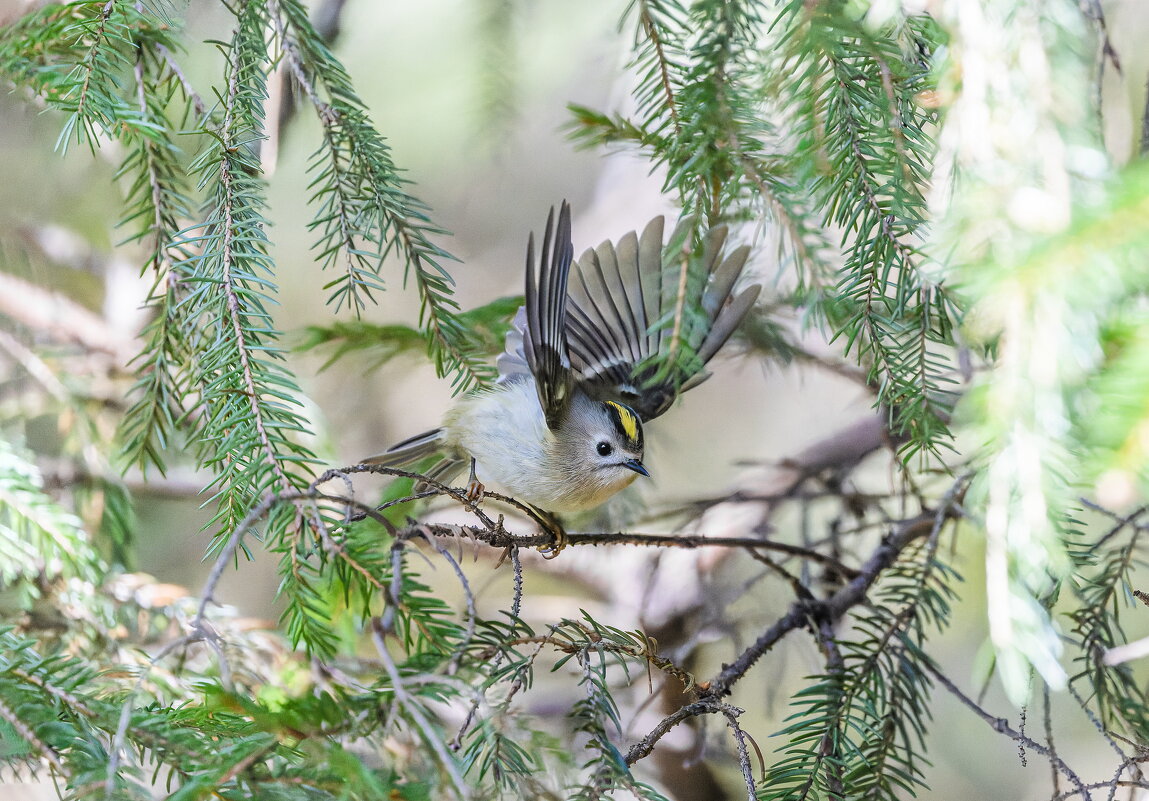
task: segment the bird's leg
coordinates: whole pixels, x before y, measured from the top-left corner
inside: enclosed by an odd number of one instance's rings
[[[567,535],[561,522],[554,514],[535,508],[540,520],[543,524],[543,532],[552,535],[553,540],[551,544],[537,547],[544,559],[554,559],[567,545]]]
[[[476,472],[476,460],[472,457],[470,460],[470,469],[466,495],[468,501],[473,504],[477,504],[483,499],[485,492],[485,486],[478,480]]]

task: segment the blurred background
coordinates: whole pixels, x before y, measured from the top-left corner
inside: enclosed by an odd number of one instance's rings
[[[623,3],[522,3],[445,0],[388,3],[350,0],[341,8],[335,48],[412,185],[450,234],[438,242],[460,260],[448,265],[462,309],[520,292],[527,233],[541,231],[548,209],[566,198],[573,204],[575,252],[642,227],[656,214],[677,215],[658,172],[631,152],[578,151],[564,132],[570,102],[611,110],[629,107],[629,34],[618,29]],[[114,150],[54,152],[61,119],[16,93],[0,97],[0,258],[7,268],[83,304],[129,341],[143,322],[138,310],[150,284],[138,275],[139,252],[115,246],[122,189],[114,178],[121,155]],[[714,363],[713,376],[648,429],[650,480],[641,489],[650,508],[727,493],[736,486],[768,486],[780,463],[871,414],[871,395],[850,376],[816,363],[737,357],[737,344]],[[331,466],[347,465],[436,424],[451,401],[451,389],[420,356],[403,356],[377,369],[357,355],[321,370],[330,353],[323,350],[289,357],[307,395],[318,448]],[[545,620],[586,608],[622,629],[658,623],[651,595],[684,593],[699,565],[695,554],[677,567],[671,554],[658,565],[620,549],[580,549],[554,565],[530,562],[527,619]],[[299,344],[304,326],[332,321],[322,288],[330,279],[316,267],[310,247],[307,165],[319,128],[311,114],[297,114],[265,150],[274,251],[283,305],[274,312],[289,345]],[[1048,765],[1036,755],[1019,754],[944,692],[935,696],[930,799],[1048,798]],[[176,470],[166,476],[129,474],[139,514],[139,570],[195,591],[204,579],[207,511],[197,493],[209,477]],[[1102,4],[1124,72],[1111,71],[1102,86],[1107,143],[1118,160],[1129,158],[1139,140],[1149,54],[1149,5],[1131,0]],[[701,652],[697,673],[711,674],[788,603],[785,593],[747,593],[760,569],[711,556],[716,584],[715,617],[693,634],[715,643]],[[771,653],[738,687],[732,702],[750,710],[743,724],[753,732],[773,731],[787,714],[788,696],[822,661],[807,637],[796,636]],[[952,628],[935,641],[954,679],[968,688],[986,644],[980,544],[971,536],[955,559],[968,589]],[[225,37],[233,18],[214,2],[191,0],[186,13],[190,51],[183,60],[193,84],[206,88],[222,57],[207,40]],[[274,560],[257,554],[225,580],[221,598],[254,618],[276,620]],[[1109,771],[1111,755],[1074,704],[1053,699],[1079,729],[1056,732],[1067,760]],[[389,288],[363,315],[373,322],[417,322],[417,297],[404,289],[400,265],[383,272]],[[778,266],[765,232],[746,228],[733,236],[757,244],[750,271],[769,297],[794,279]],[[494,608],[507,597],[507,576],[487,563],[472,567],[481,599]],[[859,490],[887,491],[898,481],[887,457],[879,454],[857,478]],[[727,766],[717,780],[735,797],[741,780],[729,751],[712,762]],[[804,331],[804,347],[833,366],[837,348]],[[992,684],[984,704],[1016,721],[1016,714]],[[634,711],[632,738],[648,731],[659,710]],[[14,18],[31,3],[0,1],[0,23]],[[738,519],[719,519],[710,533],[738,533]],[[735,611],[744,628],[724,631],[719,618]],[[683,744],[683,764],[703,757],[693,740]],[[0,791],[5,799],[35,798],[9,787]],[[568,702],[551,700],[560,715]],[[633,698],[646,694],[643,678]]]

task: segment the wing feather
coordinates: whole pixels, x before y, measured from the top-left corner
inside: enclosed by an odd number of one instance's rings
[[[750,249],[742,247],[723,258],[728,233],[723,225],[709,231],[693,257],[686,251],[693,222],[683,220],[672,235],[671,263],[664,264],[663,235],[665,222],[660,216],[649,223],[640,236],[629,232],[615,244],[605,242],[595,249],[586,251],[574,266],[566,324],[570,364],[580,385],[597,398],[619,400],[631,406],[645,421],[664,413],[677,395],[707,378],[704,367],[723,345],[753,305],[760,287],[754,286],[732,298],[733,290],[745,267]],[[680,333],[689,357],[671,353],[670,341],[681,288],[686,290],[684,318]],[[682,258],[691,258],[685,284],[679,281]],[[674,274],[672,279],[663,278],[666,271]]]
[[[582,298],[575,292],[575,304],[579,305],[583,301],[589,304],[588,317],[592,318],[605,339],[611,343],[612,353],[633,360],[635,345],[633,341],[637,323],[632,324],[628,318],[630,314],[629,304],[623,303],[626,292],[619,273],[619,260],[612,245],[605,241],[599,248],[590,253],[587,262],[579,264],[579,286],[583,292]]]
[[[598,247],[600,279],[607,289],[612,311],[622,334],[620,345],[625,347],[634,362],[641,359],[646,331],[648,327],[644,312],[641,321],[636,315],[629,296],[628,287],[638,273],[637,240],[634,234],[630,232],[619,241],[617,253],[608,241]]]
[[[647,329],[644,352],[647,356],[660,351],[665,332],[650,330],[652,326],[661,318],[663,305],[663,238],[665,221],[661,215],[651,220],[645,228],[640,239],[635,268],[640,276],[640,283],[644,300],[644,317]]]
[[[579,370],[579,380],[595,382],[608,382],[619,384],[629,381],[632,362],[627,358],[620,356],[614,346],[604,338],[599,327],[590,320],[582,309],[572,305],[569,310],[568,319],[568,332],[570,349],[579,353],[582,366]]]
[[[592,337],[600,347],[599,356],[609,362],[617,359],[618,354],[626,347],[621,341],[620,328],[610,310],[608,291],[601,281],[602,271],[599,262],[599,254],[593,250],[588,250],[579,264],[576,274],[577,281],[573,282],[570,291],[572,297],[571,308],[578,308],[580,312],[573,318],[585,324],[585,337]],[[597,368],[594,360],[576,366],[576,370],[585,378],[594,374]]]
[[[564,418],[571,395],[573,384],[567,339],[567,289],[573,254],[569,204],[563,201],[555,229],[553,207],[548,217],[536,276],[533,232],[528,240],[525,295],[526,327],[523,345],[527,363],[535,379],[539,400],[549,427],[555,430]]]
[[[689,218],[679,222],[664,253],[664,219],[656,216],[638,236],[632,231],[613,244],[607,241],[573,261],[569,205],[563,202],[555,225],[553,208],[548,218],[537,266],[533,234],[528,241],[525,306],[517,317],[499,366],[504,379],[512,379],[528,370],[535,378],[540,402],[550,428],[557,428],[565,416],[575,383],[599,399],[620,401],[632,407],[644,421],[664,413],[678,395],[707,379],[706,363],[718,352],[753,306],[761,288],[757,284],[735,294],[750,252],[745,245],[726,254],[727,228],[719,225],[706,233],[693,255],[689,253],[690,236],[697,223]],[[680,331],[684,348],[671,347],[680,289],[686,292]],[[685,284],[681,283],[681,259],[690,259]]]

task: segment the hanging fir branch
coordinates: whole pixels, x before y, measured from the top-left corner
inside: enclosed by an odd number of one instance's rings
[[[262,183],[257,156],[262,127],[267,52],[264,42],[267,20],[263,2],[246,0],[236,7],[237,23],[231,43],[219,46],[227,61],[225,88],[219,99],[222,117],[220,128],[212,132],[214,142],[197,157],[191,168],[209,194],[211,207],[204,221],[181,232],[180,247],[198,252],[175,266],[188,293],[179,302],[196,311],[187,323],[195,331],[188,389],[200,398],[183,419],[197,428],[192,438],[204,464],[213,469],[216,511],[212,521],[225,534],[234,529],[264,492],[285,492],[307,484],[305,471],[316,459],[296,438],[309,429],[299,410],[300,391],[283,364],[283,353],[275,344],[278,335],[266,306],[274,301],[273,265],[267,253]],[[289,520],[277,518],[272,527],[280,530]]]
[[[309,169],[313,177],[311,202],[319,208],[311,229],[321,233],[315,245],[324,269],[342,272],[327,285],[337,311],[345,304],[358,314],[383,286],[380,272],[384,258],[394,250],[404,261],[407,277],[413,278],[421,299],[421,323],[425,328],[430,354],[440,375],[452,374],[457,393],[489,382],[495,376],[457,318],[458,304],[452,297],[454,281],[441,263],[456,260],[432,240],[446,233],[433,224],[426,206],[406,191],[406,183],[393,163],[389,147],[377,131],[342,66],[323,44],[307,17],[305,9],[295,0],[278,0],[270,6],[278,37],[294,81],[317,115],[322,127],[323,144],[314,154]]]
[[[125,200],[126,213],[120,224],[131,232],[125,242],[139,241],[146,246],[153,284],[146,304],[151,317],[142,335],[146,344],[135,361],[137,381],[132,393],[136,399],[121,423],[124,457],[128,463],[165,470],[168,460],[166,452],[179,441],[176,421],[184,414],[189,385],[188,365],[191,358],[185,336],[191,324],[182,302],[190,294],[174,264],[188,260],[196,250],[182,243],[182,227],[194,217],[194,204],[184,151],[176,142],[177,126],[208,123],[202,101],[188,84],[171,55],[179,46],[166,35],[151,36],[137,30],[137,54],[133,72],[137,108],[144,122],[137,136],[127,137],[129,151],[117,175],[128,184]],[[173,121],[168,114],[173,105],[181,114]]]
[[[878,391],[877,402],[891,410],[893,431],[907,435],[906,457],[924,448],[933,452],[948,439],[948,422],[955,398],[949,354],[953,344],[952,331],[959,312],[946,287],[924,276],[930,266],[920,251],[925,221],[925,192],[934,145],[929,134],[934,114],[918,101],[930,89],[929,58],[941,35],[928,17],[898,17],[877,33],[854,11],[829,5],[812,11],[792,2],[781,11],[777,20],[784,56],[779,61],[778,90],[795,99],[789,122],[797,139],[793,156],[798,175],[806,176],[815,208],[824,215],[823,224],[841,232],[843,255],[833,302],[826,308],[832,329],[870,370]]]

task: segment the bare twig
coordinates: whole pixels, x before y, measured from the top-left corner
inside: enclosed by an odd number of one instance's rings
[[[1056,757],[1057,753],[1053,732],[1049,686],[1044,680],[1042,686],[1043,720],[1044,734],[1051,754]],[[1054,761],[1050,759],[1051,782],[1055,795],[1061,793],[1061,781],[1060,774]]]
[[[183,93],[192,103],[195,114],[199,117],[205,116],[207,112],[207,106],[183,71],[180,65],[168,48],[162,44],[154,44],[156,50],[163,58],[167,67],[179,82]]]
[[[509,505],[529,516],[543,531],[532,535],[511,535],[505,528],[471,505],[463,490],[449,487],[417,473],[376,465],[359,464],[327,471],[311,485],[318,486],[338,477],[359,473],[374,473],[415,479],[434,488],[432,494],[443,494],[465,506],[481,520],[481,526],[466,526],[442,524],[422,524],[422,532],[438,537],[468,537],[497,548],[518,547],[547,547],[555,544],[555,538],[548,523],[534,509],[508,496],[488,491],[486,497]],[[838,560],[809,548],[755,537],[709,537],[700,535],[615,532],[566,532],[566,545],[632,545],[649,547],[694,549],[705,547],[720,547],[770,551],[809,560],[829,567],[848,578],[857,577],[858,570],[845,565]],[[407,502],[409,497],[390,501],[388,506]],[[328,496],[337,501],[338,496]]]
[[[847,566],[832,557],[802,546],[766,540],[758,537],[709,537],[702,535],[671,534],[665,535],[616,532],[593,532],[589,533],[567,533],[567,545],[632,545],[649,547],[695,549],[705,547],[743,548],[752,551],[770,551],[801,558],[829,567],[847,577],[856,577],[859,571]]]
[[[522,563],[517,546],[511,545],[507,550],[511,560],[513,569],[513,586],[511,610],[512,625],[517,627],[521,610],[523,591]],[[449,745],[452,750],[457,751],[462,745],[462,739],[468,731],[483,700],[483,691],[480,689],[468,710],[466,717]],[[500,649],[487,663],[489,673],[493,673],[501,665],[506,654],[506,650]],[[509,705],[511,692],[504,701],[504,705]],[[536,650],[536,655],[541,651],[542,643]]]
[[[476,607],[474,593],[467,577],[459,563],[446,548],[438,544],[432,536],[427,535],[422,538],[429,543],[449,564],[459,580],[463,592],[466,609],[466,623],[464,633],[451,656],[449,662],[452,667],[451,672],[457,669],[459,661],[469,646],[474,636],[476,628],[478,615]]]
[[[1061,757],[1049,748],[1016,730],[1011,727],[1007,719],[993,716],[970,697],[965,694],[929,660],[922,660],[921,664],[941,685],[997,732],[1002,734],[1049,759],[1052,764],[1073,783],[1077,790],[1069,795],[1079,794],[1086,799],[1092,798],[1087,788],[1080,778],[1064,761]]]
[[[730,692],[731,686],[752,667],[754,663],[788,633],[822,619],[836,620],[862,600],[870,587],[887,567],[892,565],[904,549],[914,541],[935,531],[943,522],[956,514],[953,505],[949,503],[935,511],[929,511],[901,523],[876,549],[854,578],[824,602],[801,599],[794,602],[788,611],[771,626],[732,663],[724,666],[716,677],[701,687],[706,694],[720,697]]]
[[[705,698],[682,707],[661,720],[649,734],[630,747],[625,757],[626,764],[631,765],[652,753],[658,741],[677,725],[693,717],[705,714],[717,713],[722,705],[716,698]]]
[[[1106,789],[1112,790],[1118,787],[1126,787],[1134,789],[1149,789],[1149,782],[1142,780],[1123,780],[1115,782],[1108,781],[1104,782],[1095,782],[1082,785],[1079,789],[1066,791],[1059,793],[1052,798],[1051,801],[1064,801],[1075,796],[1082,795],[1088,798],[1088,793],[1083,791]]]
[[[756,801],[757,797],[755,783],[751,767],[747,745],[748,740],[753,742],[742,728],[737,718],[745,711],[727,704],[721,703],[718,710],[727,720],[728,725],[734,737],[739,760],[739,764],[747,789],[747,801]],[[761,759],[761,751],[758,755]]]
[[[203,629],[194,629],[187,634],[167,644],[151,657],[147,664],[141,667],[140,673],[122,704],[116,730],[111,743],[105,782],[105,798],[112,801],[116,798],[115,778],[118,773],[130,723],[134,701],[151,671],[156,664],[170,654],[204,637]]]
[[[1095,729],[1106,741],[1114,752],[1121,758],[1127,761],[1129,757],[1108,731],[1102,722],[1090,708],[1087,701],[1077,690],[1073,684],[1068,684],[1068,691]]]
[[[1146,84],[1146,99],[1144,108],[1142,112],[1141,129],[1139,152],[1142,155],[1149,153],[1149,77],[1147,77]]]
[[[1144,524],[1137,521],[1149,511],[1149,505],[1142,505],[1125,514],[1119,514],[1085,497],[1077,499],[1084,507],[1108,517],[1113,520],[1113,524],[1108,531],[1090,546],[1095,549],[1102,547],[1127,527],[1131,527],[1135,530],[1141,530]]]

